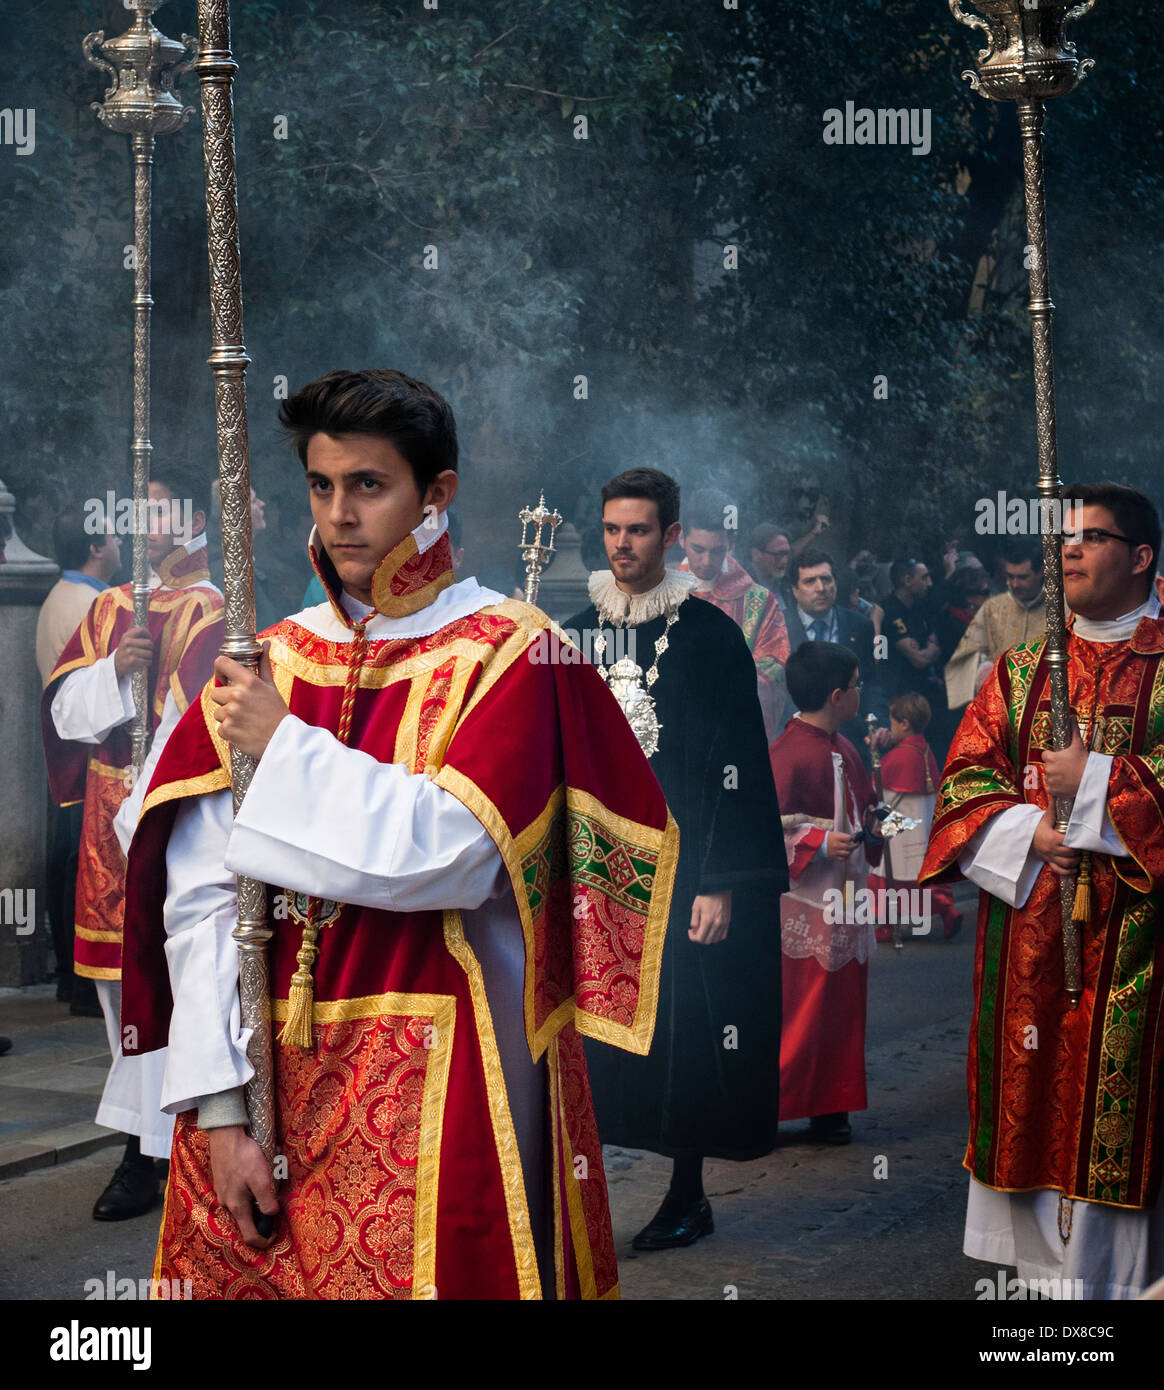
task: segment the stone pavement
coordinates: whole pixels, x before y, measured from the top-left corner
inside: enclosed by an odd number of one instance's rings
[[[100,1148],[124,1142],[123,1136],[97,1126],[93,1120],[111,1060],[103,1020],[72,1017],[66,1005],[56,1001],[54,984],[0,990],[0,1033],[13,1039],[13,1049],[0,1059],[0,1179],[83,1156]]]

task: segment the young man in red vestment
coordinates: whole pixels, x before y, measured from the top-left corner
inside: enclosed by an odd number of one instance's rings
[[[981,887],[969,1067],[971,1126],[965,1165],[971,1173],[964,1252],[995,1265],[1016,1264],[1020,1278],[1071,1298],[1134,1298],[1164,1272],[1162,1077],[1164,1066],[1164,626],[1153,584],[1162,531],[1154,505],[1130,487],[1103,483],[1063,490],[1082,504],[1064,518],[1063,587],[1071,617],[1067,646],[1070,700],[1079,727],[1068,749],[1053,751],[1046,639],[1024,641],[1003,653],[962,719],[945,768],[922,883],[962,874]],[[1078,873],[1083,995],[1075,1008],[1065,991],[1059,878]],[[1074,798],[1066,834],[1054,830],[1052,797]]]
[[[645,1053],[650,1043],[678,833],[642,753],[610,691],[539,610],[454,576],[446,513],[457,489],[457,439],[451,408],[434,390],[396,371],[331,372],[290,397],[280,411],[304,465],[315,526],[309,547],[327,600],[275,625],[259,675],[220,657],[212,684],[176,730],[155,772],[129,853],[125,1022],[137,1028],[142,1051],[166,1048],[163,1106],[178,1117],[157,1263],[160,1277],[190,1278],[195,1298],[460,1298],[616,1297],[618,1285],[601,1152],[592,1111],[582,1036]],[[247,1132],[243,1088],[252,1073],[239,1021],[235,872],[270,885],[272,1016],[283,1028],[275,1044],[276,1174]],[[228,744],[259,760],[252,782],[232,822]],[[252,1221],[252,1199],[278,1223],[265,1239]]]
[[[887,807],[920,824],[895,834],[889,854],[893,891],[918,892],[917,878],[923,861],[933,816],[940,773],[924,734],[932,716],[926,697],[912,691],[894,696],[889,703],[890,728],[877,730],[878,744],[887,749],[881,761],[881,788]],[[940,919],[944,940],[951,940],[963,923],[954,906],[951,886],[939,884],[928,891],[931,910]],[[894,926],[884,922],[876,927],[877,941],[891,941]],[[871,875],[868,886],[875,894],[885,891],[888,885],[881,875]],[[912,924],[922,927],[922,935],[934,931],[933,917]],[[910,936],[910,926],[906,924],[902,935]]]
[[[781,900],[783,1023],[780,1065],[780,1121],[809,1117],[811,1137],[839,1145],[851,1141],[849,1112],[867,1107],[864,1049],[868,962],[874,924],[863,900],[858,911],[854,884],[864,887],[869,868],[881,856],[873,787],[856,747],[837,730],[859,713],[861,687],[858,657],[846,647],[826,642],[805,642],[789,658],[785,668],[788,691],[799,711],[770,749],[792,885]]]
[[[185,508],[174,508],[175,491],[156,479],[149,484],[149,537],[150,590],[148,628],[134,626],[131,584],[101,591],[52,669],[42,700],[42,729],[51,793],[58,806],[84,803],[76,884],[74,972],[95,981],[114,1061],[96,1121],[129,1134],[124,1157],[92,1211],[97,1220],[121,1220],[144,1214],[157,1202],[158,1182],[153,1159],[169,1153],[170,1123],[157,1108],[161,1074],[148,1064],[118,1065],[125,860],[114,831],[114,819],[129,790],[132,759],[133,672],[148,671],[149,728],[154,747],[160,749],[174,725],[206,681],[223,638],[222,596],[210,580],[206,564],[205,511],[198,498],[185,498]],[[172,524],[184,509],[186,530]]]
[[[783,668],[789,654],[789,639],[783,611],[776,595],[756,582],[732,554],[732,532],[725,525],[735,510],[724,495],[708,488],[683,499],[680,543],[686,558],[676,569],[695,575],[694,595],[709,601],[732,618],[743,634],[756,667],[757,689],[767,738],[770,744],[782,726],[786,700]]]

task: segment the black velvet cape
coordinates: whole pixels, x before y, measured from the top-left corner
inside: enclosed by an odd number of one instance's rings
[[[587,1053],[600,1137],[604,1143],[674,1155],[685,1152],[742,1160],[769,1154],[777,1142],[781,984],[779,899],[788,882],[783,835],[758,698],[754,664],[742,634],[730,618],[708,602],[689,596],[681,603],[652,693],[661,727],[659,750],[649,760],[680,829],[680,854],[663,960],[656,1027],[649,1056],[639,1057],[588,1041]],[[693,897],[727,889],[734,893],[727,940],[706,947],[688,939]],[[634,660],[646,673],[666,622],[661,616],[618,635],[635,634]],[[593,604],[564,624],[571,633],[594,634],[599,624]],[[606,627],[608,661],[624,649]]]

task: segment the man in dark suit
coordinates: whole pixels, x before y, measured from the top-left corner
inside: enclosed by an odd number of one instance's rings
[[[862,708],[876,714],[882,723],[887,722],[878,668],[875,661],[875,634],[872,622],[861,613],[838,604],[834,560],[824,550],[809,547],[791,558],[787,567],[792,601],[786,611],[790,649],[793,653],[803,641],[828,641],[847,647],[856,654],[860,667],[859,678],[865,690],[861,700]],[[846,722],[840,730],[868,760],[866,733],[863,717]]]

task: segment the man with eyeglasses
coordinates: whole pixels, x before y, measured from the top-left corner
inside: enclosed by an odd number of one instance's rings
[[[749,570],[754,578],[772,592],[780,605],[782,613],[787,613],[787,603],[783,592],[789,560],[792,554],[792,546],[788,535],[771,522],[764,522],[754,528],[749,537],[750,561]]]
[[[1016,1264],[1021,1280],[1049,1280],[1075,1298],[1134,1298],[1164,1273],[1164,1212],[1158,1199],[1164,1156],[1160,1082],[1164,1057],[1164,942],[1164,623],[1154,585],[1162,528],[1153,503],[1134,489],[1106,482],[1070,489],[1063,556],[1064,599],[1069,609],[1068,664],[1071,704],[1080,727],[1068,749],[1050,752],[1052,722],[1045,639],[1022,642],[1003,654],[963,717],[948,760],[921,880],[942,881],[962,874],[981,888],[969,1068],[971,1131],[965,1163],[971,1174],[964,1252],[995,1265]],[[1083,995],[1073,1010],[1065,993],[1059,879],[1079,873]],[[1074,798],[1066,833],[1054,828],[1052,797]]]
[[[1041,544],[1038,540],[1014,541],[1003,553],[1006,592],[987,599],[978,610],[945,667],[945,683],[950,709],[958,709],[968,704],[1001,654],[1018,643],[1037,640],[1045,630],[1045,603]]]

